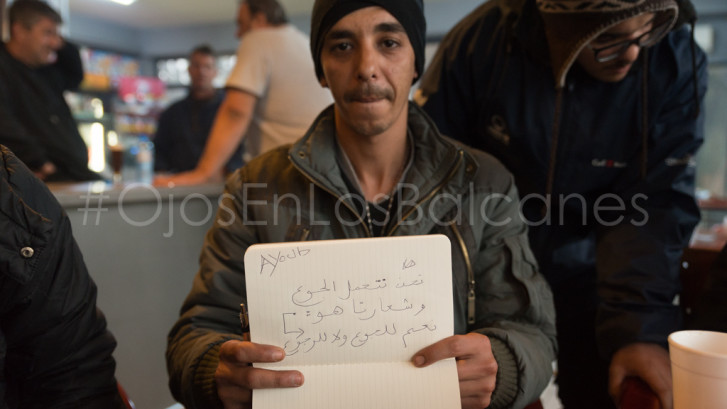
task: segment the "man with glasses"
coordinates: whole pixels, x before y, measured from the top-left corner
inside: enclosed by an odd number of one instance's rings
[[[513,172],[522,197],[521,206],[536,257],[555,294],[559,348],[557,380],[560,396],[566,408],[612,408],[621,395],[624,379],[630,375],[643,379],[658,395],[663,408],[672,408],[670,364],[667,349],[667,334],[681,327],[681,316],[673,301],[680,290],[678,274],[681,252],[700,216],[694,198],[694,170],[691,159],[703,140],[703,119],[698,108],[706,90],[706,58],[682,23],[695,21],[694,10],[687,0],[629,0],[599,1],[563,0],[491,0],[476,9],[448,33],[425,76],[417,100],[436,122],[441,132],[495,155]]]

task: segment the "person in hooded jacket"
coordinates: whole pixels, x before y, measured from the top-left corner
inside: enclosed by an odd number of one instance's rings
[[[5,146],[0,145],[0,248],[0,409],[122,409],[126,407],[120,395],[114,375],[115,361],[112,354],[116,346],[115,338],[107,329],[106,319],[96,305],[97,288],[89,274],[80,251],[72,235],[70,220],[48,188]]]
[[[657,393],[663,408],[671,408],[671,378],[666,336],[681,327],[680,310],[673,302],[680,290],[679,259],[700,216],[694,197],[693,156],[703,140],[703,115],[698,107],[706,91],[706,56],[695,44],[683,22],[695,22],[692,4],[665,0],[594,1],[566,0],[492,0],[481,5],[454,27],[443,40],[415,98],[445,134],[495,155],[513,173],[522,198],[521,205],[536,258],[555,295],[559,348],[557,377],[560,397],[566,408],[613,408],[626,376],[640,376]]]

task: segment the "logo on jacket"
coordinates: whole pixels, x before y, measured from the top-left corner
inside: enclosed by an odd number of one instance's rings
[[[696,166],[696,162],[693,157],[693,156],[688,154],[682,158],[669,157],[665,159],[665,164],[670,167],[677,166],[687,166],[691,167]]]
[[[609,168],[624,168],[628,166],[625,162],[621,162],[611,159],[592,159],[592,167]]]
[[[509,145],[510,141],[510,136],[507,129],[507,125],[503,117],[499,115],[492,115],[490,123],[487,127],[487,130],[490,136],[504,145]]]

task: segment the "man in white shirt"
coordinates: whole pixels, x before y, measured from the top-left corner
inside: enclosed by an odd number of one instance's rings
[[[221,178],[223,166],[244,137],[246,161],[277,146],[293,142],[302,135],[320,111],[332,102],[331,94],[318,83],[308,49],[308,37],[289,23],[284,10],[277,0],[243,0],[240,4],[237,21],[237,37],[242,39],[237,54],[237,61],[227,81],[227,93],[217,115],[203,154],[195,169],[171,177],[157,178],[156,185],[185,185],[202,183]]]

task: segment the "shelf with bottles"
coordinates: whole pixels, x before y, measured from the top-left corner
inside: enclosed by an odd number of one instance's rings
[[[156,78],[146,77],[124,77],[119,79],[119,86],[117,94],[114,100],[114,117],[116,129],[120,134],[147,135],[152,135],[156,132],[157,119],[163,108],[163,101],[166,89],[163,83]]]
[[[115,113],[114,118],[115,128],[118,133],[126,135],[155,135],[157,124],[157,115],[132,115],[125,113]]]

